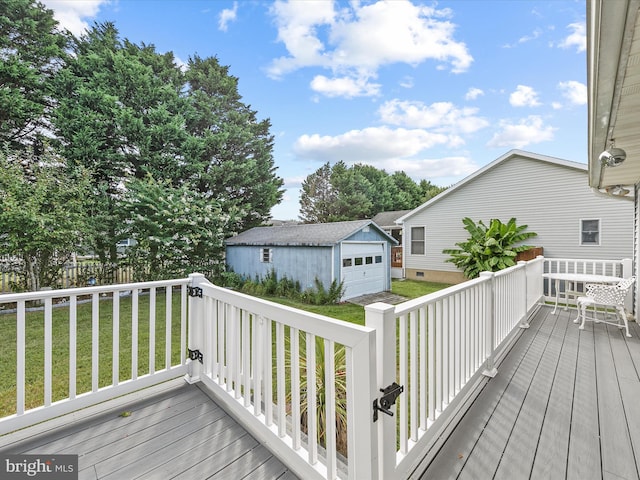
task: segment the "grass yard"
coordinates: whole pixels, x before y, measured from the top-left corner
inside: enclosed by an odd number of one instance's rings
[[[150,323],[150,306],[149,295],[139,295],[138,343],[132,347],[131,297],[120,298],[119,315],[119,381],[130,379],[132,374],[132,349],[136,347],[138,356],[138,375],[149,373],[150,356],[149,347]],[[25,408],[30,409],[44,404],[44,314],[41,310],[26,313]],[[0,317],[0,417],[13,414],[16,410],[16,313],[2,313]],[[66,398],[69,392],[69,308],[53,308],[52,329],[52,402]],[[91,390],[92,354],[92,303],[78,304],[77,317],[77,330],[76,393],[80,394]],[[99,337],[99,374],[98,386],[103,387],[112,384],[112,371],[113,313],[111,300],[102,300],[100,304]],[[315,306],[281,298],[268,297],[267,299],[285,305],[361,325],[364,325],[364,307],[348,303],[333,305]],[[155,371],[165,368],[166,303],[164,291],[158,290],[156,298],[155,327]],[[446,288],[448,284],[393,280],[392,293],[409,298],[416,298]],[[172,296],[171,351],[170,364],[180,364],[180,294],[175,290]]]
[[[311,305],[279,297],[264,297],[265,299],[288,306],[357,324],[364,325],[365,319],[364,307],[346,302],[338,305]],[[414,281],[416,280],[392,280],[392,293],[411,299],[417,298],[443,289],[451,285],[441,283]]]
[[[150,295],[139,295],[138,343],[132,347],[131,297],[120,298],[119,320],[119,381],[130,379],[132,375],[132,349],[136,347],[138,356],[138,375],[149,373]],[[25,338],[25,409],[33,408],[44,404],[44,311],[38,310],[26,313]],[[16,313],[0,313],[0,417],[16,413]],[[66,398],[69,392],[69,309],[64,307],[53,308],[52,319],[52,402]],[[76,390],[78,395],[91,390],[92,354],[92,303],[78,304],[77,317]],[[113,318],[112,303],[110,299],[100,301],[99,340],[99,387],[110,385],[112,381],[113,357],[112,353],[113,331]],[[165,369],[166,302],[164,291],[158,290],[156,301],[155,324],[155,370]],[[180,364],[180,292],[174,291],[172,296],[171,351],[171,364]]]

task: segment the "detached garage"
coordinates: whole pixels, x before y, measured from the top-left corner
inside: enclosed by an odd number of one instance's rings
[[[317,277],[327,289],[334,279],[345,282],[344,300],[367,294],[391,290],[390,248],[398,243],[371,220],[302,225],[287,225],[275,227],[257,227],[226,240],[226,262],[229,269],[247,278],[264,277],[274,269],[279,278],[285,276],[301,283],[303,289],[314,287]]]

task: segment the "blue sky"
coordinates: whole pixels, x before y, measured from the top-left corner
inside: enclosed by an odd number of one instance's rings
[[[290,1],[156,0],[43,0],[63,26],[78,34],[94,22],[113,21],[124,39],[154,45],[159,52],[173,51],[179,62],[186,62],[191,55],[216,56],[239,80],[239,90],[244,102],[257,111],[259,119],[270,118],[275,139],[274,156],[278,175],[284,179],[286,191],[282,203],[272,210],[275,219],[298,218],[300,182],[326,162],[367,163],[391,173],[401,169],[415,180],[426,179],[439,186],[449,186],[514,148],[586,163],[587,121],[585,0],[536,1],[521,0],[387,1],[294,0]]]

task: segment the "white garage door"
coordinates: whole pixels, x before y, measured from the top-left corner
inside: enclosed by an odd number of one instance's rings
[[[347,299],[371,293],[376,293],[385,290],[385,263],[383,243],[344,243],[342,246],[342,280],[344,281],[345,293],[343,298]]]

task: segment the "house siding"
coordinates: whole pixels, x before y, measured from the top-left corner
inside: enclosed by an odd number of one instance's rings
[[[488,223],[493,217],[505,222],[515,216],[518,225],[528,224],[528,231],[536,232],[537,236],[529,240],[527,244],[544,247],[544,256],[555,257],[594,259],[599,258],[631,258],[633,250],[633,202],[596,195],[587,185],[587,171],[580,169],[522,156],[514,156],[488,169],[480,175],[405,220],[404,225],[408,232],[411,226],[426,226],[426,255],[410,255],[409,235],[405,235],[405,267],[408,273],[412,271],[426,271],[459,272],[455,265],[445,261],[449,256],[442,253],[442,249],[455,248],[455,244],[469,237],[461,222],[465,216]],[[580,246],[580,219],[600,219],[600,246]]]
[[[306,246],[234,246],[228,245],[226,251],[228,265],[232,265],[234,272],[248,278],[254,279],[256,275],[261,278],[267,275],[274,269],[278,272],[287,272],[286,277],[299,281],[303,290],[314,287],[316,277],[326,286],[330,285],[332,278],[332,247]],[[272,263],[267,263],[260,262],[262,248],[272,248]]]

